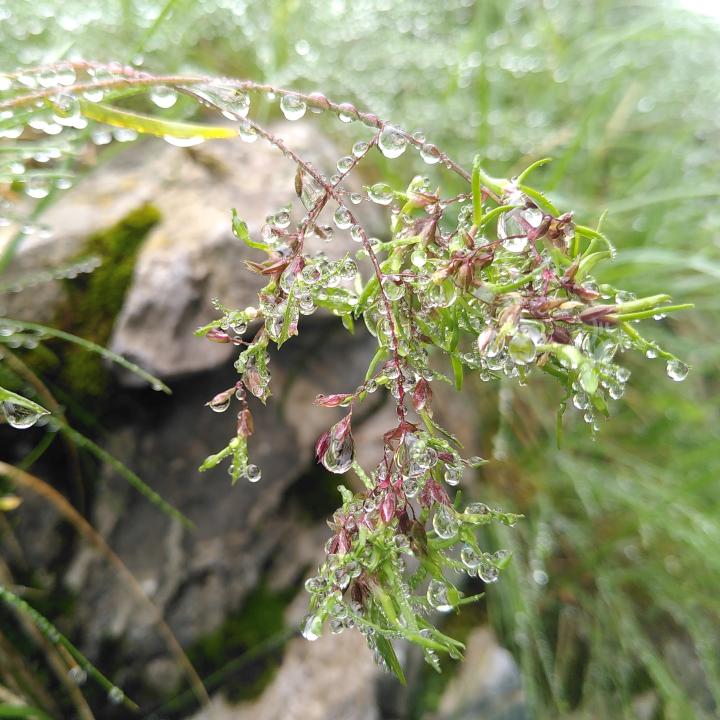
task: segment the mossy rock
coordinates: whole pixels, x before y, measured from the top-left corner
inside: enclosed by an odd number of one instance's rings
[[[296,593],[296,588],[274,591],[263,582],[252,591],[239,610],[232,614],[214,631],[197,640],[188,650],[188,657],[203,678],[213,674],[222,675],[230,702],[252,699],[258,697],[273,678],[279,667],[284,643],[289,637],[284,620],[285,610]],[[261,647],[274,639],[278,641],[261,652]],[[227,682],[231,676],[236,676],[237,681]]]
[[[137,256],[143,242],[151,230],[162,219],[159,210],[149,203],[130,213],[116,224],[89,237],[72,261],[96,255],[102,263],[93,273],[62,281],[66,298],[59,308],[53,326],[103,346],[108,344],[116,317],[120,311],[132,279]],[[33,352],[27,361],[40,376],[46,378],[58,389],[61,402],[72,403],[82,406],[89,404],[94,411],[108,391],[110,378],[106,365],[98,355],[68,343],[53,340],[42,344],[45,352]]]

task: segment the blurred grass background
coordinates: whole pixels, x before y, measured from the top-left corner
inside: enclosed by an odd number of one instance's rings
[[[534,178],[562,208],[573,208],[589,226],[608,208],[605,229],[619,249],[618,259],[600,279],[645,294],[669,291],[678,302],[696,302],[696,310],[655,324],[653,337],[694,366],[690,377],[680,385],[666,378],[663,363],[626,359],[633,374],[626,396],[594,442],[575,410],[567,413],[563,450],[555,447],[555,390],[538,381],[529,388],[476,388],[484,446],[504,449],[479,479],[477,493],[528,517],[517,528],[487,540],[514,549],[514,566],[488,594],[490,620],[519,661],[533,718],[712,718],[720,709],[720,437],[718,409],[720,238],[720,19],[694,11],[677,2],[606,0],[450,0],[441,4],[401,0],[272,0],[250,3],[233,0],[105,0],[97,3],[45,0],[41,4],[0,1],[2,67],[9,69],[73,56],[138,63],[157,73],[189,70],[248,77],[306,90],[321,90],[338,101],[351,101],[412,130],[419,129],[467,166],[478,151],[495,174],[509,176],[544,155],[555,159]],[[333,120],[318,118],[329,133],[345,138],[346,128]],[[408,167],[380,165],[372,172],[399,173]]]

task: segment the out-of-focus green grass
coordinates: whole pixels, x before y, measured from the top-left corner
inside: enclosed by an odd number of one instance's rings
[[[514,568],[488,593],[492,620],[520,661],[533,717],[633,718],[639,713],[633,702],[642,692],[659,717],[681,720],[716,716],[720,702],[720,518],[718,402],[720,239],[720,72],[720,25],[660,0],[635,1],[503,0],[433,3],[376,0],[254,3],[241,11],[242,3],[106,1],[95,19],[87,3],[51,2],[66,29],[40,18],[40,32],[23,32],[39,22],[16,3],[0,2],[17,20],[0,51],[5,67],[76,53],[101,59],[131,60],[142,44],[148,68],[158,72],[192,68],[253,77],[305,89],[317,89],[383,114],[412,130],[418,128],[466,163],[479,151],[491,169],[506,176],[545,154],[555,159],[534,178],[565,209],[574,208],[584,223],[593,224],[605,208],[610,211],[604,226],[619,248],[618,258],[601,279],[644,294],[669,291],[678,302],[696,302],[696,310],[656,323],[651,335],[694,366],[683,384],[668,380],[662,362],[627,359],[633,374],[627,394],[593,443],[575,410],[567,411],[564,449],[554,448],[554,391],[537,382],[529,388],[503,388],[513,399],[499,426],[509,435],[510,458],[490,465],[479,492],[527,515],[526,521],[496,540],[515,551]],[[496,393],[484,388],[481,394],[493,417]],[[324,120],[332,133],[346,130],[335,121]]]

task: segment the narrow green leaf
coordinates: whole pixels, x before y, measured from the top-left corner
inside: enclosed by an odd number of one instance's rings
[[[536,161],[529,166],[518,176],[517,181],[520,184],[524,183],[525,179],[535,170],[547,164],[552,161],[552,158],[546,157]]]
[[[450,353],[450,357],[453,370],[456,390],[461,391],[463,386],[464,372],[462,363],[457,353]]]
[[[0,318],[0,324],[7,324],[22,329],[31,330],[76,344],[109,360],[123,367],[152,385],[153,389],[162,391],[171,395],[171,389],[159,379],[123,357],[97,344],[79,337],[51,327],[34,323],[5,318]]]
[[[131,129],[143,134],[148,134],[162,137],[166,136],[181,139],[223,139],[232,138],[238,136],[238,129],[222,126],[211,126],[193,123],[178,122],[136,113],[106,105],[80,100],[81,113],[87,118],[116,127]]]
[[[407,686],[407,682],[403,670],[392,645],[388,639],[381,635],[376,635],[376,646],[380,654],[387,664],[389,669],[393,672],[403,686]]]
[[[51,413],[42,406],[23,396],[15,393],[0,386],[0,402],[6,401],[27,409],[39,415],[47,415]]]

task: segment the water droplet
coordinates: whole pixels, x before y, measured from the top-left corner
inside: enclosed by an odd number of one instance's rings
[[[377,183],[368,188],[368,197],[375,203],[386,206],[390,204],[394,197],[394,193],[391,187],[386,183]]]
[[[344,156],[337,161],[337,168],[339,172],[344,174],[352,167],[354,162],[354,158],[350,156]]]
[[[39,85],[44,88],[49,88],[54,87],[59,84],[57,74],[54,68],[50,67],[42,69],[38,74],[37,78]]]
[[[296,95],[289,94],[287,95],[283,95],[280,101],[280,107],[282,112],[286,119],[293,121],[301,119],[305,114],[307,106],[304,100]]]
[[[7,421],[10,426],[16,429],[26,429],[32,427],[43,415],[49,415],[48,411],[39,412],[10,401],[5,400],[0,406]]]
[[[56,79],[59,84],[65,86],[69,86],[76,82],[76,74],[74,68],[69,64],[62,64],[56,68]]]
[[[195,146],[201,144],[205,139],[201,136],[186,137],[182,138],[169,135],[166,135],[162,137],[167,143],[174,146],[183,148]]]
[[[337,227],[342,230],[349,228],[353,224],[351,215],[349,211],[343,206],[339,206],[335,211],[333,219]]]
[[[667,374],[672,380],[679,382],[684,380],[687,376],[689,372],[689,366],[677,359],[668,361],[666,368]]]
[[[448,539],[454,536],[457,532],[459,524],[457,519],[449,508],[444,505],[440,505],[437,509],[433,517],[433,527],[438,536],[444,539]]]
[[[68,675],[71,681],[77,685],[82,685],[86,682],[88,675],[86,670],[80,666],[76,665],[69,670]]]
[[[354,457],[354,444],[351,436],[349,435],[342,440],[332,439],[322,459],[322,464],[330,471],[337,474],[341,474],[347,472],[352,465]]]
[[[300,274],[303,281],[307,284],[313,285],[320,281],[322,273],[318,266],[310,264],[304,267]]]
[[[463,472],[462,467],[452,465],[448,465],[445,470],[444,477],[446,483],[451,486],[457,486],[460,482],[462,478]]]
[[[364,155],[367,151],[369,147],[369,143],[362,141],[358,141],[353,145],[352,152],[355,157],[358,158]]]
[[[346,123],[350,123],[355,119],[355,115],[357,111],[353,105],[349,103],[341,103],[339,106],[338,118],[341,122]]]
[[[65,93],[55,97],[52,101],[53,117],[54,122],[62,126],[71,127],[75,125],[77,121],[81,116],[81,111],[78,99],[72,95]]]
[[[402,282],[398,283],[395,282],[391,279],[386,277],[383,280],[382,286],[387,299],[393,302],[403,297],[405,293],[405,287]]]
[[[452,611],[453,607],[449,600],[448,589],[444,583],[436,579],[432,579],[429,584],[427,590],[427,601],[432,607],[441,612],[447,612]]]
[[[472,515],[486,515],[490,513],[490,508],[486,504],[482,503],[470,503],[465,509],[464,513]]]
[[[240,123],[239,130],[239,136],[241,140],[249,144],[253,143],[258,140],[258,135],[256,129],[246,119]]]
[[[466,543],[461,550],[461,559],[464,565],[471,569],[477,568],[481,563],[483,559],[482,555],[478,552],[470,545]]]
[[[533,581],[537,584],[542,586],[547,585],[549,579],[548,575],[545,571],[541,570],[533,570],[532,575]]]
[[[518,332],[513,336],[508,344],[508,352],[512,360],[519,365],[525,365],[530,363],[535,359],[537,350],[535,343],[530,336],[522,332]]]
[[[172,88],[164,86],[153,87],[150,93],[150,98],[154,104],[161,108],[165,109],[173,107],[177,101],[177,92]]]
[[[431,165],[435,164],[439,162],[441,153],[435,145],[430,144],[426,144],[421,147],[420,153],[421,157],[425,163]]]
[[[245,475],[248,481],[252,483],[258,482],[261,478],[262,474],[261,470],[258,466],[253,464],[249,464],[245,470]]]
[[[38,176],[34,176],[29,179],[25,185],[25,192],[28,196],[36,199],[40,199],[48,196],[50,189],[50,184],[44,177]]]
[[[104,90],[101,88],[89,88],[83,92],[83,96],[87,101],[96,103],[102,101],[104,96]]]
[[[98,146],[106,145],[112,142],[112,133],[108,130],[104,128],[99,128],[94,130],[91,134],[91,138],[93,143]]]
[[[350,234],[351,238],[354,242],[361,243],[363,242],[363,230],[361,225],[357,224],[353,224],[350,229]]]
[[[378,140],[378,146],[385,157],[392,159],[399,157],[405,151],[407,143],[406,137],[396,128],[387,124],[380,134]]]
[[[115,686],[109,690],[108,695],[108,699],[112,704],[117,705],[121,704],[125,698],[125,694],[119,687]]]
[[[309,641],[316,641],[322,635],[322,620],[316,615],[308,615],[304,623],[302,634],[305,639]]]
[[[495,583],[499,578],[499,570],[492,564],[483,560],[477,568],[478,576],[484,583]]]

